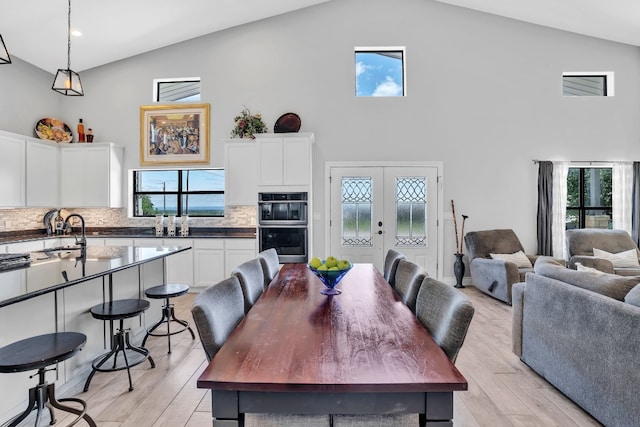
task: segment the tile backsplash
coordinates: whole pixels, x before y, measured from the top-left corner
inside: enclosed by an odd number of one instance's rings
[[[87,227],[154,227],[155,218],[128,218],[126,208],[118,208],[114,209],[106,208],[68,208],[69,213],[78,213],[84,217]],[[0,209],[0,231],[14,231],[44,229],[43,217],[51,209],[43,208],[19,208],[15,209]],[[191,227],[256,227],[256,206],[231,206],[226,208],[224,218],[197,218],[191,217],[189,223]]]

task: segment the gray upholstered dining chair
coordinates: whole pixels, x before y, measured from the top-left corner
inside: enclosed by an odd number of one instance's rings
[[[396,270],[394,287],[403,302],[415,313],[416,300],[420,285],[426,276],[428,276],[427,271],[423,268],[412,262],[405,259],[400,259]]]
[[[211,361],[215,355],[226,341],[231,333],[244,317],[244,300],[242,290],[238,278],[233,276],[207,288],[196,297],[191,308],[192,315],[204,350],[208,360]],[[330,427],[330,415],[322,415],[272,414],[263,414],[247,413],[245,417],[245,427],[268,427],[291,426]]]
[[[260,259],[264,274],[264,287],[266,288],[269,284],[275,277],[279,271],[280,265],[278,256],[277,252],[275,248],[272,248],[261,251],[258,255],[259,260]]]
[[[390,285],[394,286],[395,280],[395,275],[397,270],[398,264],[401,259],[406,259],[406,256],[400,252],[393,249],[389,249],[385,257],[383,275]]]
[[[451,361],[455,363],[459,351],[463,344],[474,313],[474,308],[469,298],[461,291],[449,285],[429,277],[426,277],[421,284],[416,303],[416,315],[418,319],[429,332]]]
[[[227,339],[230,334],[244,317],[244,300],[239,281],[235,275],[207,288],[199,293],[192,303],[191,311],[200,339],[208,360],[212,359]]]
[[[264,274],[262,264],[260,258],[254,258],[239,265],[232,271],[232,275],[238,277],[244,298],[244,310],[246,314],[263,292],[264,288]]]

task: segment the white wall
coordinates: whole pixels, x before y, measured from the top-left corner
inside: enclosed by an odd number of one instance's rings
[[[315,132],[315,214],[324,215],[324,162],[339,160],[419,160],[444,162],[445,213],[449,211],[449,199],[455,199],[457,212],[469,215],[467,231],[501,227],[514,229],[528,251],[535,252],[537,171],[532,159],[615,160],[640,160],[640,87],[640,52],[638,48],[546,28],[426,0],[343,0],[331,2],[203,37],[80,73],[86,90],[85,98],[62,98],[62,118],[74,125],[81,116],[100,141],[107,140],[127,145],[126,168],[139,167],[139,107],[152,101],[152,78],[201,76],[203,102],[211,103],[212,166],[223,166],[221,139],[229,137],[234,115],[245,106],[262,113],[270,128],[280,114],[293,110],[302,117],[302,131]],[[401,99],[355,99],[353,46],[406,46],[408,96]],[[615,71],[616,97],[602,98],[563,98],[560,91],[562,71]],[[11,103],[3,100],[0,128],[20,133],[44,114],[34,113],[18,125],[2,116]],[[316,224],[314,253],[324,253],[323,219]],[[445,228],[445,253],[454,253],[454,238],[449,221]],[[6,66],[0,69],[0,91],[5,87]],[[52,91],[45,87],[37,95],[49,100]]]

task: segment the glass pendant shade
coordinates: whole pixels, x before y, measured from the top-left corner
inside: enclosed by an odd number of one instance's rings
[[[53,84],[52,89],[66,96],[83,96],[84,94],[79,74],[69,69],[58,69]]]
[[[0,36],[0,64],[9,64],[11,63],[11,59],[8,52],[1,35]]]

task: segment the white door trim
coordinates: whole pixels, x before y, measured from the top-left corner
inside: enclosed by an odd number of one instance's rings
[[[443,171],[444,167],[443,162],[439,161],[337,161],[327,161],[325,164],[325,200],[324,231],[325,253],[329,253],[331,249],[330,244],[331,239],[330,232],[330,220],[331,216],[330,205],[331,192],[330,177],[331,168],[336,167],[431,167],[437,168],[437,173],[438,181],[437,186],[438,190],[437,203],[437,266],[436,279],[442,280],[443,276],[443,263],[444,257],[443,250],[444,206],[443,183]]]

